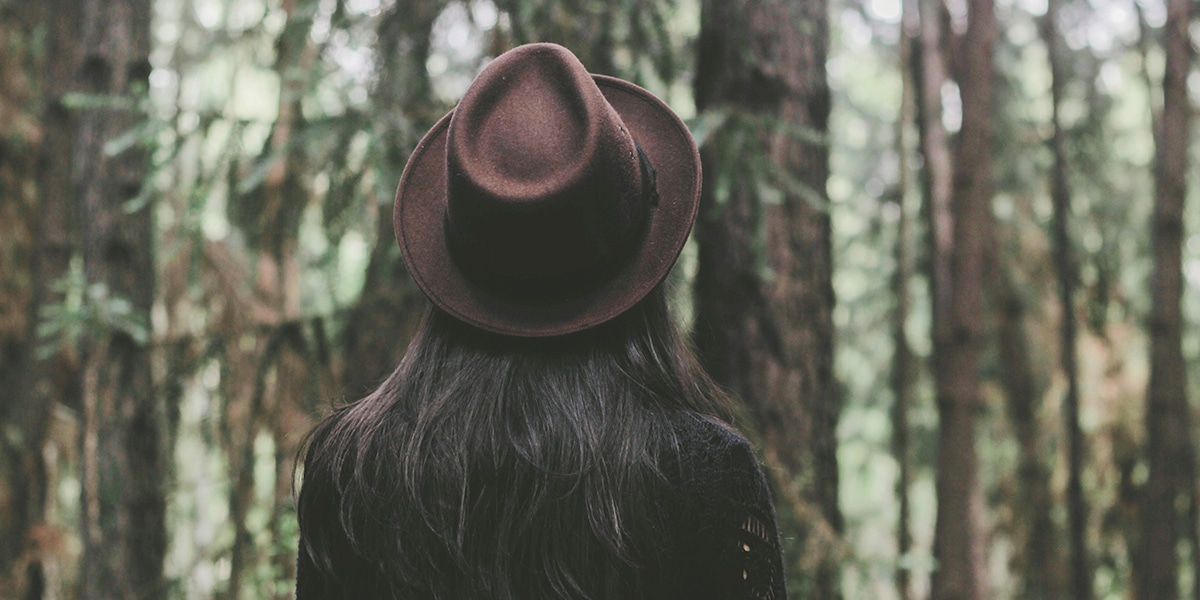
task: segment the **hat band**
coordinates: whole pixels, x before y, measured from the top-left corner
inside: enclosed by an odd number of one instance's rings
[[[520,277],[486,268],[485,261],[476,259],[493,249],[461,228],[453,227],[447,211],[443,224],[450,256],[464,275],[474,283],[496,294],[526,301],[533,299],[558,299],[585,293],[602,286],[629,261],[644,244],[654,210],[659,204],[656,169],[643,149],[634,140],[641,177],[641,188],[637,206],[641,216],[633,221],[638,228],[627,237],[627,244],[601,264],[585,266],[577,270],[552,275],[533,277]]]
[[[640,145],[634,139],[634,144],[638,155],[641,174],[642,186],[642,198],[646,205],[652,207],[657,207],[659,202],[659,195],[657,190],[656,171],[648,157]]]

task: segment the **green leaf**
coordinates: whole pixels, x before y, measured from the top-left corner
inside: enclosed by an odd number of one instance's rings
[[[109,157],[114,157],[136,146],[149,147],[153,146],[158,134],[162,131],[165,126],[163,122],[158,120],[147,120],[132,127],[120,135],[106,142],[103,147],[104,154]]]
[[[767,166],[766,172],[774,183],[780,187],[788,194],[800,198],[814,208],[820,211],[829,211],[829,202],[827,196],[822,190],[815,189],[772,160],[766,160]]]

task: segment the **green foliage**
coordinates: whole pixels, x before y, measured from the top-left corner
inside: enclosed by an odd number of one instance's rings
[[[141,108],[137,100],[123,95],[110,95],[70,92],[62,96],[61,101],[63,107],[72,110],[136,110]]]
[[[150,326],[127,298],[112,293],[106,284],[87,282],[82,266],[82,261],[77,257],[71,261],[71,268],[61,279],[52,285],[53,291],[62,295],[62,302],[50,304],[43,307],[39,314],[37,333],[40,343],[36,352],[39,359],[48,359],[64,349],[78,346],[81,341],[104,338],[115,333],[123,334],[138,345],[147,345],[150,341]]]
[[[710,202],[704,203],[700,218],[712,221],[724,219],[735,194],[741,195],[736,199],[745,206],[754,228],[751,243],[758,278],[763,281],[774,281],[776,274],[770,264],[768,253],[768,222],[763,209],[782,206],[788,202],[804,202],[822,212],[830,210],[827,194],[802,181],[799,175],[779,163],[779,159],[772,155],[773,140],[778,137],[788,138],[807,145],[828,145],[828,140],[820,133],[776,117],[728,107],[705,110],[687,123],[698,145],[704,149],[705,163],[704,184],[709,191]]]

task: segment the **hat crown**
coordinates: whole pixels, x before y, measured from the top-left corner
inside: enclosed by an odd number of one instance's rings
[[[602,75],[590,75],[567,49],[551,44],[532,44],[507,51],[481,71],[458,106],[427,131],[407,162],[396,193],[393,222],[404,262],[415,283],[435,306],[466,323],[499,334],[526,337],[564,335],[597,326],[627,310],[664,280],[684,245],[696,215],[700,192],[700,157],[691,134],[666,103],[633,83]]]
[[[564,48],[550,44],[535,44],[512,50],[493,61],[480,73],[450,118],[447,143],[447,195],[446,234],[455,263],[477,283],[529,294],[567,293],[603,278],[603,272],[618,267],[641,243],[649,208],[643,189],[636,144],[618,115],[579,60]]]

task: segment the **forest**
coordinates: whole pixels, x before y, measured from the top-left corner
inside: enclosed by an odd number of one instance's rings
[[[705,369],[736,399],[736,423],[755,443],[775,494],[790,598],[819,600],[1200,599],[1200,504],[1192,382],[1200,375],[1200,211],[1191,177],[1200,147],[1192,135],[1200,90],[1200,20],[1187,0],[0,0],[0,599],[285,599],[294,594],[296,457],[311,427],[333,408],[364,396],[394,368],[427,302],[405,271],[392,229],[391,204],[408,155],[429,126],[451,109],[485,61],[518,44],[546,40],[566,45],[594,72],[626,78],[656,93],[685,119],[702,151],[705,181],[697,226],[669,280],[677,315]]]

